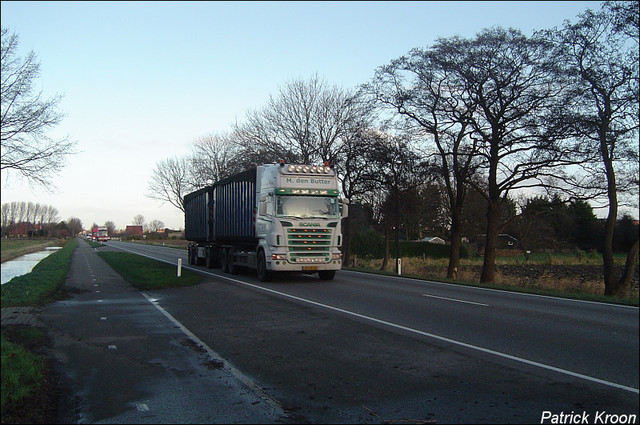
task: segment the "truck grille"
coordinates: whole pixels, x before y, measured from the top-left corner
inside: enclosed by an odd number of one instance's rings
[[[330,259],[330,248],[332,233],[332,229],[318,229],[296,228],[287,229],[288,249],[290,256],[290,261],[302,263],[311,263],[328,262]]]

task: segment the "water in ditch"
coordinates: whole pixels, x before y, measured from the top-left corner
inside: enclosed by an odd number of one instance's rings
[[[1,273],[1,284],[5,284],[15,277],[29,273],[38,263],[56,250],[60,249],[62,247],[47,247],[46,249],[36,252],[24,255],[2,263],[0,269]]]

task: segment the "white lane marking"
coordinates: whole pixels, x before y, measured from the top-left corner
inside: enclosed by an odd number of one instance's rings
[[[390,279],[405,281],[413,283],[422,283],[430,285],[452,286],[456,286],[479,291],[494,292],[504,294],[510,294],[516,296],[542,298],[551,299],[568,303],[575,303],[592,304],[627,309],[639,309],[636,306],[610,303],[599,301],[594,301],[565,298],[560,298],[552,296],[532,293],[510,291],[502,289],[487,288],[485,287],[450,283],[424,279],[401,276],[393,276],[380,274],[376,274],[376,277],[389,280]],[[340,273],[347,274],[368,274],[365,272],[343,269]]]
[[[108,345],[108,349],[111,350],[117,350],[117,346],[115,345]]]
[[[394,328],[410,332],[474,350],[504,358],[529,365],[556,372],[578,378],[612,387],[638,394],[640,393],[639,389],[612,382],[571,371],[519,357],[482,347],[466,343],[404,326],[339,308],[277,291],[231,278],[207,272],[203,272],[215,277],[221,278],[268,292],[299,301],[370,321],[388,326]]]
[[[142,295],[166,317],[180,329],[185,334],[191,339],[207,351],[212,358],[221,361],[224,365],[233,375],[250,389],[254,391],[258,396],[278,410],[282,410],[282,406],[276,400],[271,397],[260,387],[248,377],[242,373],[239,369],[235,368],[230,362],[222,357],[201,340],[180,322],[161,306],[158,304],[157,299],[152,298],[149,294],[142,292]]]
[[[639,389],[608,381],[598,378],[563,369],[493,350],[459,341],[396,324],[317,302],[245,282],[222,275],[215,274],[201,269],[188,266],[184,266],[185,268],[217,278],[233,282],[267,292],[273,293],[281,296],[324,308],[367,320],[401,330],[410,332],[449,343],[500,357],[559,373],[593,382],[638,394],[640,394]],[[173,265],[173,262],[142,254],[119,247],[117,248]]]
[[[490,306],[487,304],[474,302],[463,300],[450,298],[437,296],[428,294],[421,294],[422,296],[427,297],[434,298],[451,301],[476,305],[483,306]]]
[[[149,411],[149,408],[147,404],[143,403],[135,403],[137,410],[141,412]]]

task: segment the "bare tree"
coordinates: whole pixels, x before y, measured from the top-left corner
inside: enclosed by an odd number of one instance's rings
[[[369,180],[385,192],[384,202],[382,207],[384,220],[385,236],[385,256],[382,267],[384,270],[389,258],[388,246],[390,238],[390,230],[394,230],[396,267],[399,271],[401,254],[399,242],[400,238],[401,216],[400,208],[406,193],[420,185],[424,181],[418,156],[406,138],[381,133],[372,148],[366,156],[368,161],[376,171],[369,176]]]
[[[116,226],[114,222],[112,221],[107,221],[104,223],[104,227],[106,227],[109,236],[113,236],[114,235],[116,230]]]
[[[82,221],[79,218],[75,217],[70,217],[67,221],[67,226],[71,235],[71,237],[76,237],[83,229]]]
[[[456,279],[459,265],[461,239],[463,234],[462,211],[469,181],[477,166],[474,158],[477,154],[476,141],[470,137],[469,120],[475,109],[475,102],[462,102],[464,85],[458,84],[457,75],[447,66],[451,61],[460,60],[462,49],[455,43],[440,43],[430,49],[413,49],[408,56],[402,57],[377,70],[372,82],[363,86],[363,90],[371,96],[377,104],[395,111],[402,120],[400,126],[413,134],[425,134],[425,160],[432,162],[433,169],[440,177],[447,196],[450,215],[451,245],[447,277]]]
[[[0,216],[0,226],[3,238],[4,237],[8,236],[10,227],[11,212],[10,203],[5,203],[1,205]]]
[[[74,153],[75,142],[71,142],[66,138],[55,140],[47,136],[46,132],[60,123],[63,116],[57,109],[61,97],[57,96],[46,100],[42,98],[42,93],[33,93],[34,80],[39,76],[40,66],[33,51],[23,59],[17,56],[18,38],[17,34],[9,34],[9,29],[2,27],[1,33],[1,148],[0,169],[17,172],[29,181],[48,189],[52,189],[51,176],[63,168],[67,156]]]
[[[52,206],[48,206],[47,209],[47,215],[46,220],[48,224],[48,236],[51,236],[51,231],[54,226],[58,220],[59,218],[59,213],[58,209]]]
[[[140,214],[137,215],[133,217],[133,225],[135,225],[140,226],[144,224],[144,216]]]
[[[26,216],[25,216],[27,223],[31,224],[31,225],[35,224],[36,211],[34,203],[30,201],[30,202],[27,203],[26,210]]]
[[[147,231],[152,232],[156,232],[160,229],[164,228],[164,223],[159,220],[155,219],[148,223],[147,227]]]
[[[18,224],[24,222],[27,218],[27,203],[25,202],[19,202],[17,206],[16,215],[16,224]]]
[[[573,86],[567,106],[572,108],[568,111],[574,121],[577,134],[591,156],[584,158],[583,162],[590,189],[606,193],[608,204],[608,215],[606,220],[603,249],[604,289],[605,295],[624,295],[628,290],[637,260],[639,245],[637,240],[628,253],[627,264],[623,276],[616,278],[613,255],[613,238],[618,214],[619,196],[629,193],[636,204],[638,199],[638,130],[639,126],[638,51],[638,2],[607,2],[604,9],[598,12],[588,10],[580,15],[578,23],[566,22],[563,29],[548,31],[547,36],[555,42],[558,63],[563,65],[562,75],[572,78]]]
[[[33,224],[36,225],[40,225],[42,224],[42,220],[40,220],[41,215],[42,205],[39,203],[35,203],[33,207]]]
[[[193,146],[191,160],[191,172],[190,181],[193,191],[205,187],[233,174],[242,171],[244,168],[257,163],[247,164],[245,156],[238,143],[234,142],[234,134],[220,133],[222,134],[213,134],[197,139]]]
[[[344,139],[362,126],[363,115],[366,111],[359,102],[355,102],[353,93],[335,86],[330,86],[316,75],[307,81],[299,79],[288,82],[281,88],[277,97],[270,96],[268,103],[263,109],[248,112],[245,123],[234,125],[234,134],[244,151],[243,155],[251,157],[260,156],[263,162],[275,162],[280,159],[290,162],[310,163],[327,161],[333,164],[339,162]]]
[[[44,227],[46,226],[47,222],[47,217],[48,205],[40,205],[39,210],[38,216],[37,218],[38,222],[41,226],[44,234]]]
[[[375,169],[375,165],[368,160],[368,156],[371,151],[375,150],[380,134],[375,130],[363,126],[360,130],[356,131],[344,140],[342,155],[337,167],[339,179],[341,183],[342,195],[347,199],[349,203],[356,202],[366,202],[367,197],[374,189],[375,183],[371,176],[380,170]],[[350,258],[351,232],[350,228],[351,216],[347,216],[342,222],[343,242],[343,260],[344,264],[349,264]]]
[[[565,87],[550,70],[553,64],[549,56],[550,45],[538,37],[527,37],[517,30],[511,29],[494,28],[482,31],[473,39],[465,40],[455,37],[449,40],[439,40],[440,45],[450,47],[460,53],[443,63],[463,88],[460,101],[475,107],[468,121],[471,136],[476,142],[480,160],[478,171],[485,181],[478,185],[477,180],[471,180],[471,185],[484,196],[488,204],[483,269],[481,275],[481,282],[493,282],[495,278],[495,260],[499,232],[507,224],[501,220],[502,210],[508,206],[511,193],[518,190],[549,187],[551,178],[565,178],[565,166],[579,161],[575,157],[575,146],[568,144],[570,128],[564,121],[557,119],[557,111],[563,107],[563,95]]]
[[[184,212],[183,200],[185,195],[189,193],[193,188],[190,178],[191,172],[191,161],[184,157],[183,158],[173,159],[173,158],[162,160],[157,163],[150,181],[146,195],[149,198],[158,200],[162,202],[167,202]]]

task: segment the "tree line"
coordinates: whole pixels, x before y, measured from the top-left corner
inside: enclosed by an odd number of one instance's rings
[[[395,240],[398,254],[401,228],[409,225],[408,211],[437,217],[448,230],[452,247],[447,276],[456,278],[460,245],[467,232],[463,214],[473,199],[483,199],[484,235],[482,282],[494,282],[498,237],[509,226],[532,219],[524,199],[541,194],[566,204],[603,198],[608,209],[601,241],[605,295],[626,293],[638,256],[637,234],[629,252],[624,274],[618,277],[613,266],[613,243],[620,204],[638,202],[638,9],[635,1],[604,2],[598,11],[587,10],[573,23],[527,35],[516,29],[496,27],[482,30],[474,37],[439,38],[429,47],[416,47],[403,56],[377,68],[370,81],[350,90],[329,84],[316,75],[307,80],[295,79],[284,84],[260,109],[248,111],[243,121],[232,124],[229,132],[209,135],[196,141],[187,155],[158,162],[151,177],[147,196],[167,202],[184,211],[182,203],[184,195],[247,167],[280,160],[305,163],[331,162],[339,175],[343,196],[353,204],[366,206],[382,227],[387,240]],[[443,201],[435,210],[416,209],[413,200],[434,197],[434,187]],[[345,256],[349,256],[349,218],[344,222]]]
[[[60,221],[59,216],[59,210],[54,206],[37,203],[21,201],[15,201],[2,204],[0,211],[0,226],[2,237],[10,237],[14,231],[20,231],[28,237],[62,237],[73,236],[82,230],[82,223],[80,219],[72,217],[65,221]]]

